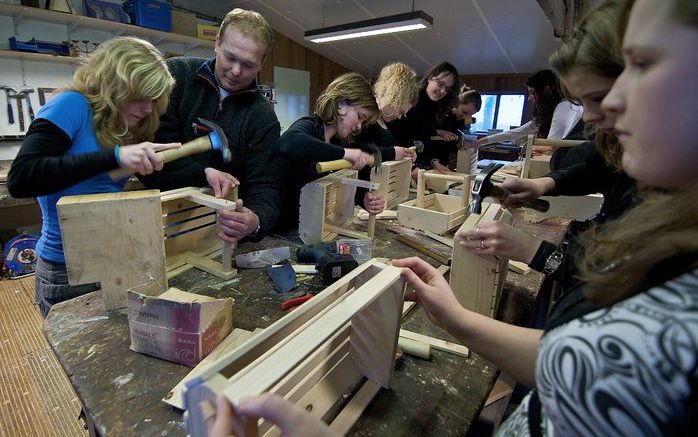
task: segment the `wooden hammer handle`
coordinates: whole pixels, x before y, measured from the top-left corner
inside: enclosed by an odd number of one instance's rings
[[[353,165],[352,162],[344,159],[339,160],[320,162],[316,163],[316,170],[318,173],[322,173],[330,171],[352,168]],[[373,166],[375,161],[373,155],[370,155],[369,162],[369,166]]]
[[[537,146],[560,147],[574,147],[584,143],[586,141],[580,140],[575,140],[553,139],[544,139],[538,138],[533,140],[533,145]]]
[[[166,150],[157,152],[163,163],[167,163],[180,158],[204,152],[212,148],[208,134],[197,138],[184,144],[180,148]],[[110,171],[109,174],[110,178],[115,181],[135,173],[132,169],[124,168],[120,168]]]

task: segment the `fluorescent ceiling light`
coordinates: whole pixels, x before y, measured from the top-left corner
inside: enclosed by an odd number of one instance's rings
[[[414,30],[425,29],[432,27],[433,21],[432,17],[420,10],[411,12],[350,23],[308,31],[304,34],[305,39],[317,43],[351,39],[370,36]]]

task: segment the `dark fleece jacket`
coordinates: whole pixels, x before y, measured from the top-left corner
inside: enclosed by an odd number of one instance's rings
[[[216,123],[225,131],[232,157],[231,162],[224,163],[219,152],[209,152],[185,158],[166,164],[163,170],[140,178],[147,187],[166,190],[189,186],[207,186],[204,168],[211,167],[232,174],[240,181],[239,196],[247,207],[257,214],[260,220],[260,230],[255,237],[260,238],[268,233],[279,217],[281,201],[281,185],[283,166],[275,153],[276,143],[280,134],[280,125],[271,105],[262,95],[254,81],[248,89],[222,97],[214,75],[215,59],[206,60],[201,58],[177,57],[168,59],[167,63],[176,81],[166,113],[162,116],[155,140],[162,143],[175,142],[186,142],[198,136],[192,126],[199,117]]]

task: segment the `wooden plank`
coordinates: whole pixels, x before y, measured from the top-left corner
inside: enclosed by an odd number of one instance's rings
[[[449,265],[451,264],[452,249],[428,237],[421,232],[400,226],[387,226],[386,229],[391,232],[396,233],[395,239],[433,258],[442,264]]]
[[[508,263],[508,269],[516,273],[524,275],[530,272],[530,267],[525,263],[519,261],[509,260]]]
[[[164,402],[178,409],[184,409],[183,391],[187,382],[206,372],[213,364],[234,350],[246,341],[255,335],[251,332],[236,327],[228,336],[220,342],[212,352],[208,355],[181,380],[173,387],[163,399]]]
[[[420,358],[427,360],[431,359],[431,346],[427,343],[415,340],[400,336],[398,340],[398,348],[405,354]]]
[[[327,311],[337,305],[353,291],[356,284],[363,284],[370,280],[380,273],[385,266],[375,261],[369,261],[343,277],[295,311],[278,320],[255,337],[241,346],[225,358],[220,360],[200,377],[205,383],[193,384],[189,387],[185,395],[190,417],[194,426],[190,430],[204,432],[196,428],[196,424],[201,423],[202,419],[198,406],[202,400],[214,400],[218,393],[222,393],[228,384],[227,378],[236,374],[259,358],[275,352],[286,343],[289,339],[294,337],[325,315]]]
[[[348,236],[353,238],[362,239],[367,239],[369,238],[367,234],[362,232],[352,230],[337,226],[329,223],[325,223],[324,227],[327,231],[342,235]]]
[[[424,231],[425,235],[451,248],[453,248],[454,244],[454,239],[428,231]]]
[[[453,256],[452,271],[457,273],[451,277],[450,284],[458,301],[466,308],[491,317],[493,312],[500,272],[498,265],[499,260],[492,256],[476,254],[456,244],[453,249]],[[479,223],[484,223],[494,220],[500,212],[500,205],[490,203],[486,210],[483,202],[483,210],[481,215],[471,214],[459,230],[471,229]]]
[[[370,380],[367,380],[346,406],[342,410],[338,416],[334,419],[330,425],[330,429],[339,435],[345,435],[351,428],[380,389],[380,385]]]
[[[162,290],[167,289],[167,278],[165,264],[165,248],[162,236],[162,220],[160,192],[156,190],[139,191],[62,197],[57,204],[69,280],[72,285],[100,282],[106,310],[127,306],[127,289],[150,281],[156,281],[162,285]]]
[[[221,263],[216,262],[209,258],[197,254],[193,252],[185,252],[185,257],[188,263],[204,271],[223,279],[229,279],[233,277],[237,274],[237,270],[235,269],[226,270]]]
[[[436,338],[427,336],[403,329],[401,329],[399,335],[401,337],[429,344],[435,349],[447,352],[467,358],[469,355],[469,349],[464,346]]]
[[[324,312],[321,317],[297,335],[289,339],[269,356],[255,361],[254,365],[246,367],[230,378],[224,392],[227,398],[236,405],[242,397],[255,396],[267,390],[282,378],[286,372],[294,367],[304,359],[330,335],[334,333],[358,313],[370,305],[385,292],[389,292],[394,284],[400,281],[400,270],[394,267],[387,266],[369,282],[358,289],[339,304]],[[379,376],[377,383],[387,383],[383,376]],[[371,355],[381,351],[374,350],[367,352]],[[369,361],[371,356],[361,356]]]

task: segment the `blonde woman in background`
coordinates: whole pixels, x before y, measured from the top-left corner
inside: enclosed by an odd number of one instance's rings
[[[36,301],[44,318],[52,305],[96,289],[94,284],[73,287],[68,284],[64,255],[56,207],[57,202],[62,196],[122,191],[128,177],[113,181],[106,172],[119,168],[128,169],[141,174],[149,174],[162,168],[163,164],[156,152],[178,147],[180,143],[158,144],[151,142],[159,125],[159,117],[166,110],[174,81],[169,72],[162,55],[150,42],[130,37],[118,37],[101,44],[75,72],[71,85],[57,92],[36,115],[8,174],[8,189],[13,197],[37,197],[42,213],[42,232],[36,248],[39,257],[36,268]]]

